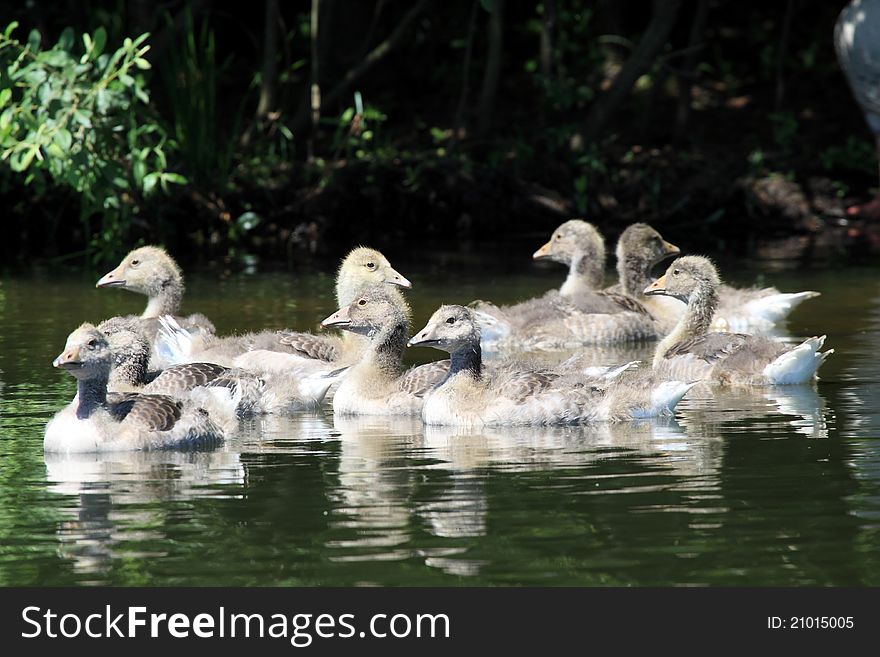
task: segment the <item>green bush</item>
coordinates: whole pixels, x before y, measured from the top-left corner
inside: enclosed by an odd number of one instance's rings
[[[166,170],[169,143],[164,129],[151,113],[143,72],[149,69],[147,33],[133,40],[126,38],[121,48],[108,52],[106,31],[101,27],[91,35],[83,33],[80,47],[69,27],[52,48],[42,48],[41,35],[34,29],[23,44],[12,36],[17,24],[12,22],[0,37],[0,159],[14,172],[25,175],[25,182],[43,192],[50,184],[72,189],[80,196],[80,215],[91,250],[100,251],[111,248],[125,238],[131,214],[137,211],[144,198],[159,188],[166,189],[169,183],[185,184],[183,176]],[[97,214],[101,219],[101,229],[93,233],[90,221]]]

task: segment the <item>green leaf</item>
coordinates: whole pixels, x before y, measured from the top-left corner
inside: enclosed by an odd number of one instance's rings
[[[189,182],[183,175],[177,173],[170,172],[162,174],[162,179],[167,182],[176,184],[185,185]]]
[[[72,136],[70,132],[63,128],[59,128],[53,136],[53,141],[62,149],[66,152],[70,150],[72,143]]]
[[[146,174],[146,166],[145,162],[141,160],[136,160],[132,167],[132,171],[135,183],[137,186],[142,187],[144,178]]]
[[[39,50],[40,45],[41,41],[41,36],[39,31],[35,29],[32,29],[28,36],[27,44],[30,50],[35,52]]]
[[[81,125],[87,128],[91,128],[92,126],[91,118],[89,113],[81,109],[73,110],[72,116],[75,121]]]
[[[98,27],[94,32],[92,37],[93,45],[91,56],[93,59],[99,56],[103,53],[107,40],[107,33],[104,27]]]
[[[49,157],[56,160],[62,160],[66,157],[66,153],[58,144],[53,142],[49,144],[46,148],[46,152]]]
[[[13,32],[19,25],[18,21],[13,21],[5,28],[4,35],[6,39],[10,39]]]
[[[0,108],[4,107],[7,104],[11,97],[12,93],[11,89],[7,88],[0,90]]]
[[[64,50],[68,51],[72,50],[74,42],[74,33],[72,27],[66,27],[61,33],[58,42],[58,46]]]
[[[10,159],[10,166],[14,171],[19,172],[25,171],[29,167],[35,156],[38,149],[38,147],[31,147],[26,150],[20,151],[13,154]]]
[[[159,173],[150,173],[143,177],[143,190],[145,194],[150,194],[155,187],[159,179]]]
[[[60,50],[52,50],[41,54],[38,58],[50,66],[59,67],[63,67],[70,62],[70,58],[67,52]]]
[[[13,107],[9,107],[0,114],[0,129],[5,129],[11,125],[14,116],[15,108]]]

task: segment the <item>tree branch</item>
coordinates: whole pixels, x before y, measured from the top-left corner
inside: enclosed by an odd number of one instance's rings
[[[353,83],[389,53],[402,40],[410,26],[423,11],[431,0],[420,0],[417,4],[411,8],[388,38],[372,49],[360,63],[348,71],[326,96],[324,102],[329,103],[339,98],[349,87]]]
[[[648,70],[656,57],[665,44],[678,16],[681,0],[654,0],[651,20],[639,43],[614,80],[610,88],[595,101],[587,117],[582,135],[583,141],[593,141],[601,134],[610,118],[629,94],[636,81]]]

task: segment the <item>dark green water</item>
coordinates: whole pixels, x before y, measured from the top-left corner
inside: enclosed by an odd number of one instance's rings
[[[784,289],[816,289],[824,294],[796,311],[787,329],[793,337],[828,333],[827,345],[836,349],[816,386],[696,396],[682,402],[674,420],[581,428],[495,430],[458,436],[454,431],[424,430],[417,420],[334,421],[331,411],[250,421],[222,450],[208,453],[129,454],[45,459],[42,450],[43,425],[74,393],[73,379],[49,366],[70,331],[83,321],[142,310],[143,298],[119,290],[94,290],[94,275],[0,279],[0,585],[879,585],[880,581],[880,288],[876,269],[779,272],[764,277]],[[331,275],[192,276],[184,309],[205,311],[222,331],[283,326],[311,329],[333,310]],[[414,281],[414,320],[420,327],[440,302],[519,299],[559,283],[560,271],[537,269],[487,271],[482,263],[450,263],[397,268]],[[739,280],[753,283],[760,274],[742,273]],[[426,349],[414,357],[434,357]]]

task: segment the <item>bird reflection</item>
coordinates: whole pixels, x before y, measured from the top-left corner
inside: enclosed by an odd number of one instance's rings
[[[414,417],[334,416],[334,428],[339,434],[341,448],[338,464],[339,486],[328,492],[337,518],[332,524],[335,529],[345,529],[345,538],[330,541],[327,546],[341,550],[334,558],[340,560],[353,560],[383,558],[390,559],[409,556],[408,551],[395,549],[409,542],[410,501],[413,491],[415,473],[403,457],[403,453],[417,446],[420,439],[421,419]]]
[[[691,437],[718,438],[732,434],[764,429],[769,437],[789,437],[791,428],[797,433],[815,439],[827,438],[830,413],[825,400],[814,385],[773,386],[761,388],[723,388],[700,385],[691,390],[689,395],[677,408],[677,415],[680,423]]]
[[[161,546],[166,539],[163,529],[169,510],[156,502],[173,502],[205,497],[207,487],[221,487],[211,495],[237,497],[242,494],[248,474],[237,452],[221,450],[208,452],[189,452],[167,451],[102,454],[45,454],[48,488],[52,492],[70,497],[73,504],[67,511],[70,517],[60,522],[56,533],[61,557],[72,560],[76,572],[98,576],[109,570],[113,559],[120,557],[162,557],[165,553]],[[151,547],[131,550],[134,545]]]

